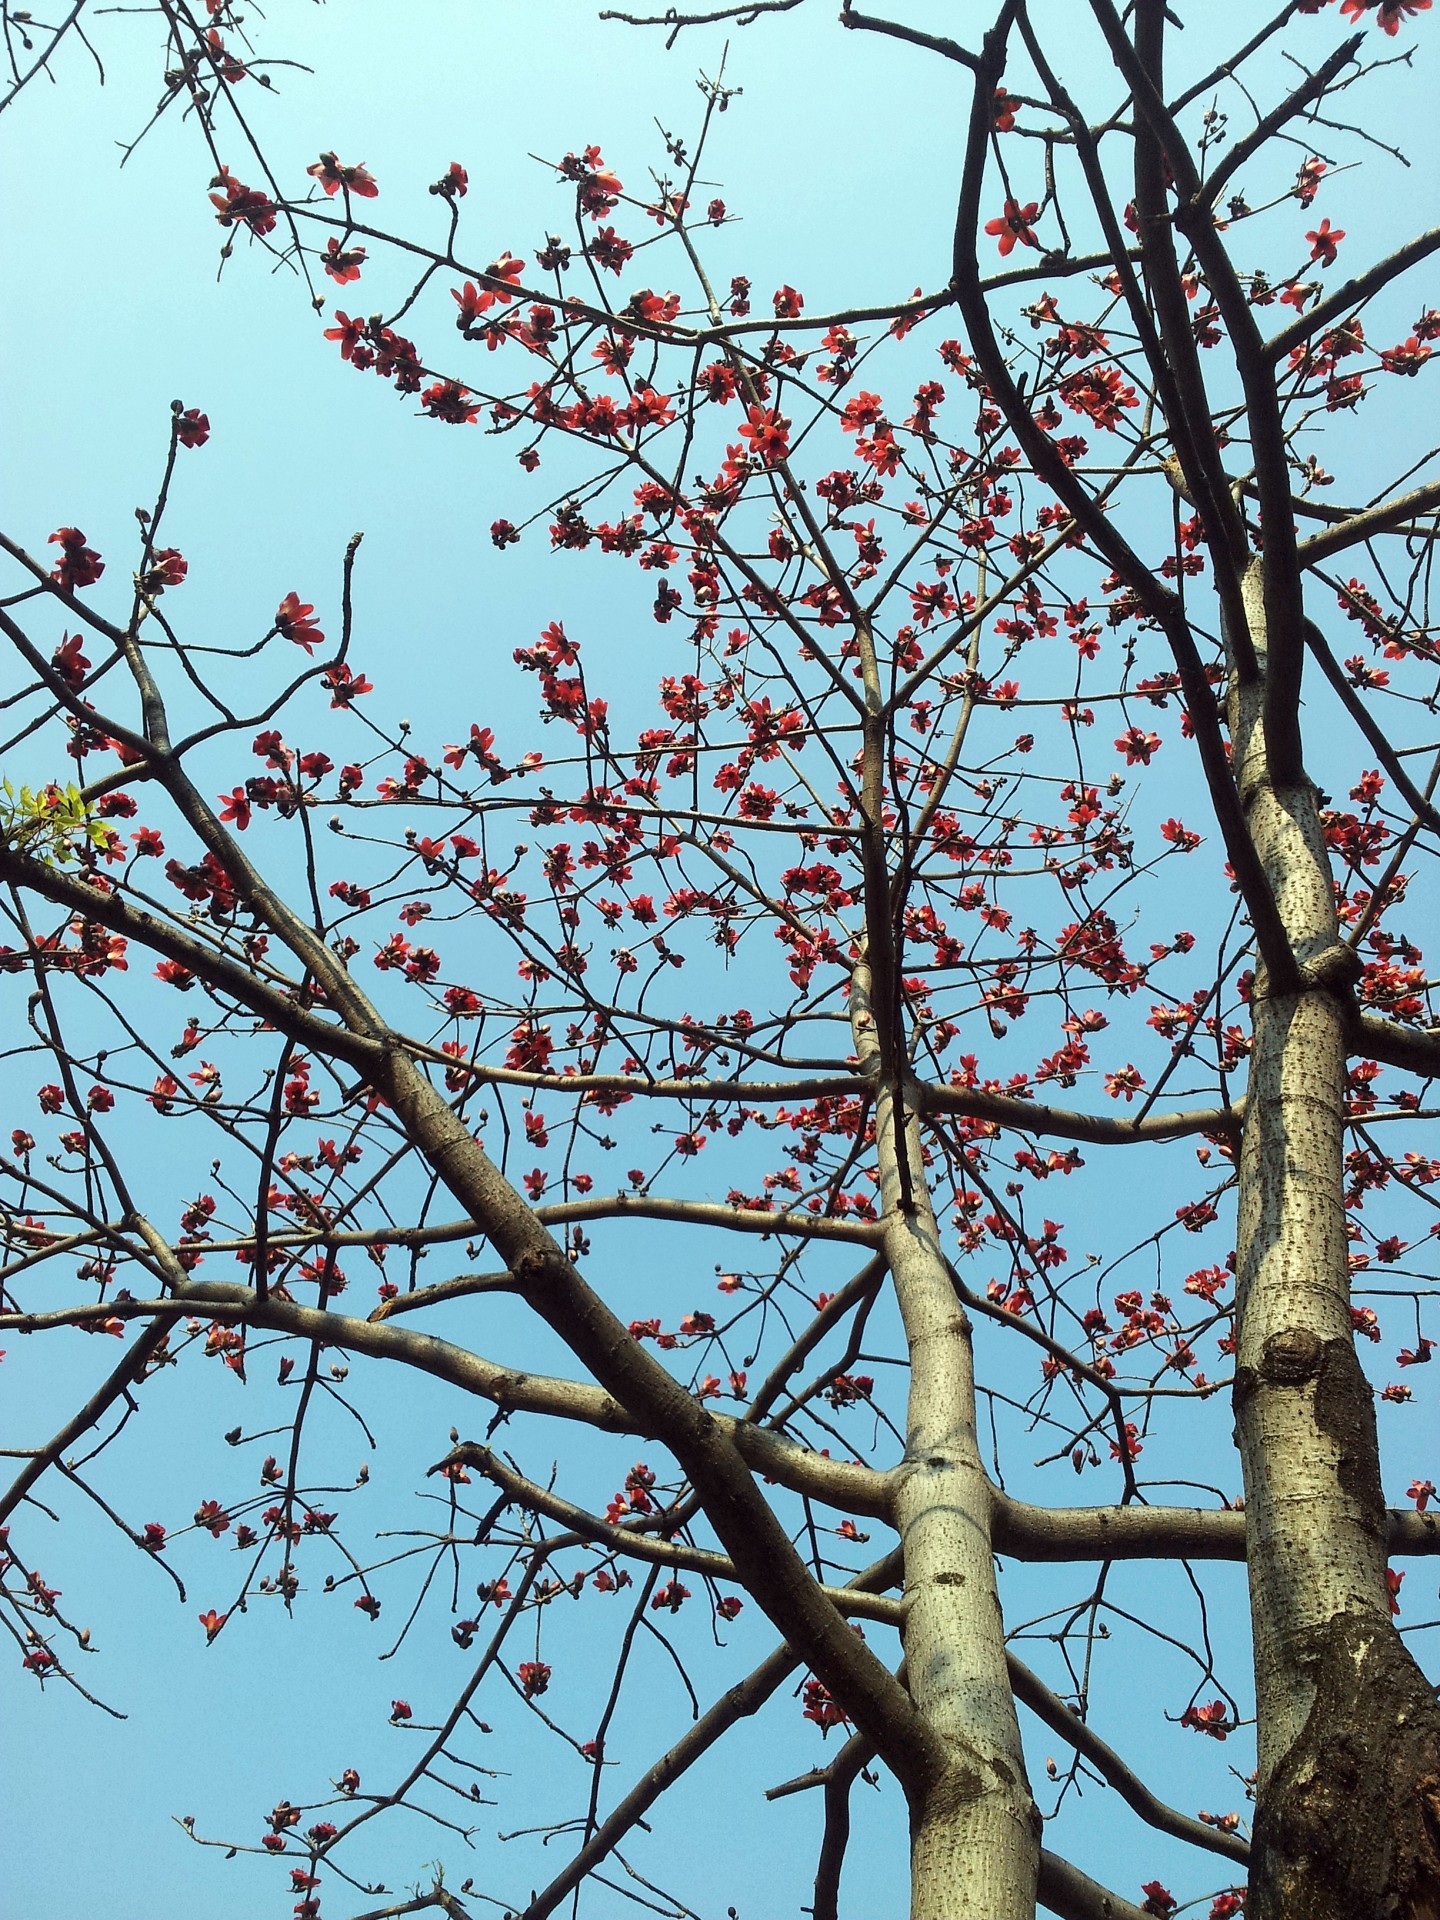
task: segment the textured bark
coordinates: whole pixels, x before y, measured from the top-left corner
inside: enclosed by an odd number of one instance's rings
[[[888,1260],[911,1359],[906,1446],[908,1466],[896,1492],[895,1517],[904,1555],[907,1610],[904,1637],[907,1681],[916,1706],[945,1747],[946,1765],[920,1794],[911,1794],[911,1920],[1032,1920],[1039,1866],[1039,1818],[1029,1789],[1007,1663],[991,1536],[991,1494],[977,1443],[971,1328],[952,1286],[924,1176],[913,1117],[898,1114],[892,1089],[882,1085],[876,1097],[876,1144]],[[878,1064],[866,966],[861,964],[852,982],[852,1019],[860,1060]]]
[[[1252,1866],[1251,1920],[1433,1920],[1440,1911],[1437,1841],[1440,1721],[1431,1690],[1392,1624],[1385,1578],[1386,1527],[1372,1392],[1356,1357],[1349,1313],[1349,1278],[1342,1188],[1347,975],[1315,790],[1307,781],[1274,784],[1263,734],[1264,683],[1231,689],[1230,722],[1240,799],[1299,968],[1301,990],[1273,992],[1263,971],[1254,985],[1251,1072],[1242,1147],[1237,1241],[1239,1330],[1234,1405],[1245,1480],[1258,1722],[1258,1803]],[[1262,673],[1266,658],[1262,563],[1256,561],[1245,579],[1246,615]]]

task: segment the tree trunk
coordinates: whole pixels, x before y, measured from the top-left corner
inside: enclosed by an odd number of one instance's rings
[[[1234,1402],[1245,1487],[1258,1720],[1257,1800],[1249,1914],[1252,1920],[1425,1920],[1440,1918],[1440,1719],[1431,1689],[1392,1623],[1386,1579],[1385,1522],[1372,1391],[1356,1356],[1350,1314],[1343,1176],[1346,1059],[1344,995],[1355,964],[1341,943],[1316,793],[1309,781],[1273,786],[1263,732],[1263,684],[1231,689],[1230,724],[1240,799],[1302,976],[1299,991],[1272,992],[1262,970],[1252,991],[1253,1047],[1241,1160],[1237,1246],[1238,1350]],[[1256,656],[1265,659],[1261,561],[1245,577],[1245,604]]]
[[[895,1517],[904,1554],[907,1609],[904,1639],[908,1684],[916,1706],[943,1742],[948,1762],[924,1792],[911,1795],[911,1920],[1033,1920],[1039,1859],[1039,1819],[1029,1788],[1008,1669],[991,1539],[991,1496],[977,1441],[971,1328],[951,1282],[926,1184],[914,1116],[898,1114],[892,1088],[877,1088],[875,1127],[887,1257],[904,1326],[910,1366],[906,1445],[907,1471],[898,1490]],[[852,1021],[861,1064],[877,1059],[866,965],[860,963],[851,986]],[[901,1155],[908,1157],[909,1180],[901,1183]]]

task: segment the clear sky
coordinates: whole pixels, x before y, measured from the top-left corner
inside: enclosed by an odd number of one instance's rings
[[[77,46],[0,121],[0,254],[9,264],[0,324],[0,523],[37,549],[53,527],[71,522],[118,559],[158,479],[172,398],[209,413],[212,443],[182,470],[168,535],[192,562],[184,609],[187,634],[262,632],[280,595],[292,589],[334,614],[344,542],[360,528],[356,655],[388,704],[429,738],[483,687],[488,724],[531,719],[532,691],[494,667],[553,618],[582,623],[651,682],[654,638],[629,587],[600,600],[592,567],[554,565],[541,540],[497,556],[486,529],[525,496],[511,457],[476,434],[431,428],[386,389],[343,368],[296,280],[242,245],[218,276],[220,235],[204,198],[210,169],[196,131],[168,114],[121,168],[118,153],[154,110],[161,64],[155,20],[119,15],[94,22],[106,83]],[[441,1711],[463,1665],[439,1626],[377,1669],[381,1636],[347,1605],[303,1604],[289,1624],[258,1616],[205,1650],[194,1612],[224,1602],[215,1554],[193,1550],[185,1606],[112,1535],[60,1499],[67,1520],[43,1568],[95,1625],[94,1687],[131,1717],[123,1725],[5,1664],[0,1920],[62,1920],[102,1900],[108,1920],[248,1920],[289,1907],[274,1871],[191,1847],[167,1816],[194,1814],[198,1830],[253,1840],[276,1797],[310,1798],[347,1763],[384,1779],[411,1749],[385,1722],[392,1697]],[[599,22],[590,0],[426,0],[408,9],[374,0],[277,0],[254,26],[261,51],[299,64],[274,70],[276,98],[245,101],[276,173],[294,190],[322,148],[366,164],[381,182],[388,225],[440,228],[425,186],[454,159],[468,167],[470,255],[529,254],[567,204],[546,161],[594,141],[629,184],[663,158],[655,123],[685,135],[699,122],[695,69],[717,72],[724,36],[696,32],[667,52],[662,35]],[[716,135],[708,170],[741,220],[716,239],[717,272],[802,287],[811,310],[886,299],[946,283],[965,76],[907,47],[841,31],[818,1],[732,36],[726,79],[740,89]],[[802,1796],[762,1809],[742,1837],[713,1828],[703,1770],[687,1783],[657,1833],[713,1862],[716,1917],[733,1900],[743,1920],[769,1920],[776,1872],[815,1845],[817,1812]],[[125,1454],[127,1512],[178,1522],[204,1475],[230,1472],[219,1429],[249,1412],[215,1417],[211,1375],[167,1384],[142,1443]],[[1326,212],[1365,231],[1367,256],[1418,224],[1440,155],[1423,72],[1397,71],[1388,98],[1410,172],[1383,154],[1336,190]],[[406,1497],[466,1414],[445,1390],[410,1382],[398,1407],[379,1377],[361,1398],[382,1442],[387,1525],[418,1525]],[[119,1350],[78,1336],[31,1359],[13,1339],[0,1384],[7,1444],[32,1444],[54,1419],[57,1376],[81,1395]],[[490,1832],[533,1824],[510,1784],[472,1859],[448,1836],[386,1832],[368,1866],[402,1886],[442,1853],[452,1877],[521,1890],[554,1859],[512,1870]],[[1097,1791],[1076,1857],[1133,1898],[1142,1876],[1169,1877],[1178,1853]],[[857,1918],[899,1911],[904,1826],[898,1793],[887,1784],[846,1871],[846,1911]],[[1180,1735],[1153,1711],[1123,1728],[1136,1763],[1185,1764],[1185,1806],[1238,1804],[1226,1750]],[[827,1757],[793,1709],[744,1731],[720,1766],[761,1788]],[[653,1706],[626,1732],[626,1765],[642,1765],[684,1725],[683,1697],[657,1654]],[[493,1765],[517,1776],[555,1764],[525,1716],[508,1717]],[[326,1458],[344,1482],[367,1456],[359,1434],[337,1423]],[[986,8],[928,5],[909,17],[954,32]],[[1237,38],[1253,10],[1233,0],[1213,8],[1215,32]],[[1132,1570],[1115,1583],[1154,1613],[1159,1578]],[[1066,53],[1078,5],[1058,0],[1042,12]],[[719,1655],[699,1659],[713,1691],[742,1669]],[[1224,1619],[1243,1603],[1236,1577],[1211,1582]],[[769,1647],[766,1630],[747,1621],[734,1634],[742,1655]],[[1145,1686],[1171,1700],[1188,1682],[1148,1668]],[[1080,84],[1099,82],[1092,42],[1078,50]],[[327,1919],[366,1904],[327,1889]],[[221,157],[249,178],[237,141],[221,133]],[[1326,19],[1311,44],[1329,48],[1338,24]],[[576,1683],[603,1697],[607,1668]],[[367,283],[360,310],[389,301]]]

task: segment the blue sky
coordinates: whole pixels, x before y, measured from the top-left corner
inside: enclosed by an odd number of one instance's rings
[[[106,86],[76,48],[0,122],[0,249],[12,265],[0,332],[5,367],[0,522],[37,549],[53,526],[74,522],[117,564],[158,479],[174,397],[210,414],[212,443],[182,465],[168,535],[192,562],[184,606],[187,634],[263,632],[279,596],[293,588],[333,620],[344,542],[362,528],[355,651],[385,701],[430,738],[483,688],[487,724],[530,724],[532,695],[517,675],[493,670],[553,617],[585,631],[640,684],[653,683],[663,656],[642,600],[589,566],[554,565],[540,541],[497,556],[486,529],[525,495],[510,455],[475,435],[420,424],[394,395],[344,368],[294,278],[243,246],[217,275],[220,236],[204,200],[209,168],[195,132],[168,115],[120,169],[117,150],[153,109],[159,68],[153,21],[120,16],[96,22]],[[14,1843],[0,1872],[0,1911],[22,1920],[61,1920],[102,1892],[110,1920],[147,1920],[157,1910],[228,1920],[289,1908],[275,1874],[189,1846],[167,1816],[252,1842],[276,1797],[309,1798],[347,1763],[383,1779],[414,1739],[385,1725],[392,1696],[440,1709],[460,1669],[438,1628],[377,1670],[378,1635],[348,1606],[303,1605],[287,1625],[257,1617],[204,1650],[195,1606],[222,1605],[221,1548],[191,1554],[185,1607],[162,1579],[136,1580],[134,1553],[59,1500],[70,1521],[39,1563],[95,1620],[97,1691],[131,1715],[122,1725],[7,1668],[3,1786]],[[400,8],[370,0],[320,7],[279,0],[256,30],[262,47],[314,71],[276,70],[277,98],[247,101],[275,172],[294,187],[321,148],[366,164],[382,183],[384,219],[401,230],[439,221],[424,186],[456,158],[469,168],[468,255],[527,254],[566,206],[546,161],[595,141],[630,186],[662,155],[654,122],[687,135],[699,121],[695,69],[718,70],[720,34],[685,35],[670,53],[659,36],[599,22],[587,0]],[[718,128],[707,170],[741,219],[716,239],[717,272],[800,286],[812,311],[944,285],[966,87],[961,74],[886,40],[842,33],[819,4],[733,35],[726,79],[742,90]],[[815,1845],[816,1811],[802,1795],[756,1812],[743,1844],[714,1826],[703,1772],[680,1790],[647,1860],[671,1846],[709,1861],[714,1910],[764,1920],[777,1874]],[[232,1472],[221,1421],[199,1385],[168,1381],[125,1468],[130,1511],[178,1517],[196,1485]],[[1409,229],[1438,156],[1422,73],[1396,71],[1386,129],[1403,129],[1411,172],[1381,156],[1336,187],[1324,211],[1364,232],[1367,257]],[[469,1415],[440,1387],[409,1386],[401,1406],[357,1363],[351,1377],[381,1440],[383,1525],[418,1524],[405,1495]],[[29,1444],[116,1356],[79,1335],[39,1360],[12,1340],[3,1386],[7,1434]],[[1236,1804],[1226,1751],[1129,1710],[1120,1688],[1113,1709],[1126,1752],[1184,1784],[1184,1806]],[[848,1913],[897,1911],[904,1841],[899,1795],[889,1785],[867,1808],[845,1881]],[[1130,1894],[1151,1871],[1167,1878],[1178,1854],[1097,1793],[1076,1845],[1083,1862]],[[488,1837],[477,1861],[445,1838],[399,1824],[377,1841],[367,1869],[403,1886],[443,1851],[452,1872],[523,1890],[530,1876]],[[748,1727],[718,1765],[760,1789],[825,1757],[793,1710]],[[662,1655],[649,1653],[643,1688],[654,1696],[624,1736],[626,1765],[643,1764],[684,1725],[683,1700]],[[539,1768],[541,1819],[554,1760],[523,1714],[497,1718],[497,1769]],[[1115,1587],[1138,1612],[1185,1606],[1177,1573],[1119,1572]],[[367,1451],[339,1416],[325,1440],[324,1467],[348,1485]],[[574,1725],[607,1683],[574,1637]],[[1075,1585],[1038,1569],[1025,1591],[1034,1612]],[[1208,1583],[1232,1623],[1244,1605],[1238,1576],[1221,1571]],[[1181,1668],[1146,1668],[1146,1687],[1167,1701],[1186,1688]],[[1075,9],[1055,3],[1042,12],[1067,54]],[[733,1636],[743,1654],[768,1648],[767,1630],[746,1619]],[[511,1789],[489,1828],[533,1824]],[[679,1256],[679,1243],[659,1229],[644,1244],[657,1266]],[[701,1677],[722,1687],[739,1667],[702,1656]],[[1091,46],[1075,53],[1082,85],[1104,79]],[[953,30],[954,7],[927,6],[910,17]],[[1306,45],[1329,47],[1337,32],[1331,20],[1313,24]],[[1218,8],[1227,33],[1250,10]],[[248,178],[236,141],[221,156]],[[352,1908],[332,1890],[326,1920]],[[617,1291],[639,1281],[617,1262]]]

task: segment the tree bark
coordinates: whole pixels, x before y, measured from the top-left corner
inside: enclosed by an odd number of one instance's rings
[[[1341,942],[1316,791],[1307,780],[1275,784],[1263,724],[1267,654],[1263,561],[1255,560],[1244,578],[1245,612],[1262,679],[1230,690],[1230,726],[1240,799],[1299,969],[1298,991],[1273,991],[1263,968],[1252,991],[1253,1047],[1241,1156],[1237,1242],[1238,1347],[1234,1407],[1245,1482],[1258,1723],[1257,1805],[1249,1913],[1254,1920],[1432,1920],[1440,1913],[1440,1717],[1432,1691],[1392,1623],[1386,1580],[1386,1528],[1372,1390],[1357,1359],[1351,1323],[1343,1177],[1346,1052],[1345,996],[1355,961]]]

